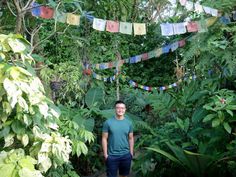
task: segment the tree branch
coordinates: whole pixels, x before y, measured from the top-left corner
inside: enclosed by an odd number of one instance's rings
[[[16,17],[17,16],[13,11],[10,6],[9,1],[7,1],[7,6],[10,11],[13,15],[14,16]]]
[[[23,11],[24,11],[29,8],[31,4],[35,2],[37,0],[28,0],[28,1],[24,7],[23,6]]]
[[[22,13],[21,12],[21,8],[19,2],[20,1],[14,0],[13,1],[16,7],[18,14]]]

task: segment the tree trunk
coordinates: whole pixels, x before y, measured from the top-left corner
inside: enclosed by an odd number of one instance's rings
[[[21,13],[17,13],[16,24],[15,33],[19,34],[23,34],[22,26],[24,25],[22,25],[23,19],[23,15]]]

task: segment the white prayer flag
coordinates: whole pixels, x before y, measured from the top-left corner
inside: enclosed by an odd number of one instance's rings
[[[218,15],[218,10],[216,9],[211,8],[211,15],[217,17]]]
[[[193,10],[194,4],[193,2],[189,1],[187,1],[185,5],[186,9],[189,11]]]
[[[182,34],[186,33],[186,30],[185,23],[175,23],[173,24],[174,34]]]
[[[183,6],[185,6],[187,0],[179,0],[180,4]]]
[[[206,6],[203,6],[203,8],[206,14],[211,14],[211,8]]]
[[[93,24],[93,28],[100,31],[104,31],[106,26],[106,20],[95,18],[94,17]]]
[[[164,24],[161,24],[161,31],[163,36],[170,36],[174,34],[173,27],[173,25],[168,23]]]
[[[167,0],[172,4],[176,4],[176,0]]]
[[[200,13],[204,12],[203,7],[201,4],[197,3],[194,4],[195,10],[197,13]]]

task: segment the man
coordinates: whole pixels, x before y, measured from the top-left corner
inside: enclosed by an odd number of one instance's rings
[[[129,174],[130,169],[131,165],[131,162],[133,155],[134,140],[133,135],[133,129],[131,121],[129,120],[124,116],[126,109],[125,103],[122,101],[116,101],[115,106],[115,116],[111,118],[104,122],[103,128],[102,139],[102,144],[104,156],[106,163],[107,173],[107,177],[117,177],[117,173],[119,169],[119,173],[120,177],[127,177]]]

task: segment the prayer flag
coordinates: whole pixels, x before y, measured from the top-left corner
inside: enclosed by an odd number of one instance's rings
[[[203,7],[201,4],[197,3],[194,4],[195,10],[197,13],[200,13],[204,12]]]
[[[173,87],[177,87],[177,83],[173,83],[172,85]]]
[[[178,48],[179,44],[178,42],[174,42],[176,43],[172,43],[171,46],[171,50],[172,52],[176,50]]]
[[[175,23],[173,24],[174,34],[182,34],[186,33],[186,29],[184,21],[183,23]]]
[[[173,27],[173,25],[168,23],[164,24],[161,24],[161,31],[163,36],[170,36],[174,34]]]
[[[142,60],[142,55],[137,55],[136,57],[136,61],[139,62]]]
[[[162,53],[169,53],[171,47],[169,46],[171,45],[167,45],[163,47],[162,48]]]
[[[198,24],[195,22],[188,22],[187,27],[188,32],[197,32],[198,30]]]
[[[223,16],[220,18],[220,22],[226,25],[230,23],[231,21],[229,17],[227,16]]]
[[[159,48],[155,50],[156,54],[156,57],[160,57],[160,56],[162,53],[162,48]]]
[[[94,16],[86,14],[87,15],[85,15],[87,19],[91,22],[93,22]]]
[[[80,23],[80,17],[81,16],[77,15],[71,13],[67,13],[67,23],[70,25],[79,25]]]
[[[148,53],[143,53],[142,56],[142,61],[148,60]]]
[[[106,20],[95,18],[94,17],[93,24],[93,28],[100,31],[104,31],[105,29],[106,24]]]
[[[216,9],[211,8],[211,15],[215,17],[218,17],[218,10]]]
[[[54,19],[57,21],[62,23],[66,23],[67,18],[67,14],[59,11],[55,11],[54,14]]]
[[[179,47],[181,47],[185,46],[186,42],[184,39],[179,41],[178,40]]]
[[[100,67],[100,64],[96,64],[95,67],[97,69],[101,68]]]
[[[197,21],[198,31],[198,32],[202,33],[203,32],[207,32],[208,31],[207,27],[206,22],[205,20],[199,20],[201,21]]]
[[[129,63],[133,64],[131,63],[137,63],[137,59],[135,55],[134,57],[131,57]]]
[[[188,11],[192,11],[194,7],[194,3],[190,1],[187,1],[185,5],[185,6]]]
[[[40,4],[36,3],[32,3],[31,5],[32,7],[31,11],[32,15],[37,17],[40,16],[41,12]]]
[[[54,10],[53,9],[46,6],[42,6],[40,7],[41,11],[40,16],[41,17],[45,19],[49,19],[53,18],[54,14]]]
[[[134,35],[145,35],[146,33],[146,24],[144,23],[133,23],[134,31]]]
[[[172,4],[176,4],[176,0],[170,0],[168,1]]]
[[[154,50],[149,52],[148,53],[148,59],[150,59],[156,57],[156,51]]]
[[[119,29],[120,33],[127,34],[131,35],[132,33],[132,23],[124,22],[120,22],[120,24]]]
[[[99,69],[107,69],[108,67],[108,63],[103,63],[99,64]]]
[[[206,14],[211,14],[211,8],[206,6],[203,6],[203,8]]]
[[[124,58],[124,63],[129,63],[129,58],[125,59]]]
[[[113,33],[118,32],[119,32],[119,22],[112,21],[108,20],[106,24],[106,31],[113,32]]]
[[[179,0],[180,4],[183,6],[186,4],[187,0]]]
[[[217,21],[217,17],[210,17],[212,18],[208,18],[206,21],[207,28],[208,27],[212,25]]]
[[[112,68],[113,66],[113,62],[109,62],[108,64],[108,68]]]

